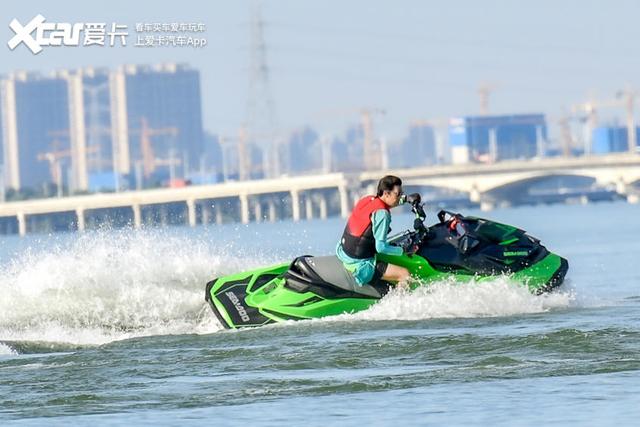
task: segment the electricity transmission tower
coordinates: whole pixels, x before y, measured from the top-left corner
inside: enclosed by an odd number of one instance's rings
[[[250,29],[251,29],[249,75],[249,86],[246,123],[246,139],[249,144],[257,147],[262,154],[262,172],[265,177],[273,177],[280,175],[280,168],[276,129],[276,117],[274,103],[270,88],[269,69],[267,62],[267,48],[264,36],[264,30],[265,24],[262,17],[260,0],[254,0],[252,4]],[[252,159],[240,160],[254,168]],[[249,156],[252,150],[243,150],[245,156]],[[246,176],[239,178],[246,180]]]

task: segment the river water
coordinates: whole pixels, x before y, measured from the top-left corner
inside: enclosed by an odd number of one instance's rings
[[[410,293],[392,292],[368,311],[312,321],[294,322],[241,331],[223,331],[204,301],[204,284],[210,278],[293,258],[300,254],[330,254],[345,223],[339,220],[141,230],[103,230],[78,234],[37,235],[0,237],[0,424],[28,425],[180,425],[388,425],[393,424],[422,425],[637,425],[640,414],[640,205],[603,203],[583,206],[559,205],[502,209],[479,215],[522,227],[571,263],[565,284],[551,295],[533,296],[507,278],[479,284],[440,283]],[[409,226],[412,219],[398,210],[393,225],[396,232]]]

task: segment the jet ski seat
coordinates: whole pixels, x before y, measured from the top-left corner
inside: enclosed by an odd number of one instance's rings
[[[318,286],[333,287],[341,290],[374,298],[381,298],[383,294],[376,287],[369,285],[359,285],[355,280],[352,274],[346,269],[341,261],[335,256],[322,256],[318,257],[308,256],[302,256],[297,258],[293,261],[289,270],[285,275],[289,279],[293,279],[297,281],[303,279]],[[298,277],[300,272],[304,277]]]

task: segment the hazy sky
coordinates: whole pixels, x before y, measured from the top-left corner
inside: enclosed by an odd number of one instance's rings
[[[617,90],[627,86],[640,88],[640,1],[566,1],[556,0],[516,1],[428,1],[266,0],[262,6],[271,82],[278,124],[286,130],[314,123],[321,132],[341,131],[347,121],[358,121],[356,110],[362,107],[384,108],[388,114],[377,118],[376,130],[392,138],[403,136],[411,120],[475,114],[479,111],[478,85],[487,81],[496,87],[490,98],[491,113],[542,112],[548,114],[552,134],[556,115],[572,104],[586,101],[590,94],[601,100],[612,98]],[[199,69],[202,77],[204,128],[215,133],[234,134],[245,119],[249,78],[251,1],[197,1],[191,0],[159,1],[30,1],[3,1],[0,11],[1,20],[0,75],[17,69],[47,71],[51,69],[94,65],[112,67],[126,63],[144,64],[169,61],[186,62]],[[6,45],[13,34],[8,24],[15,17],[24,25],[39,12],[50,22],[115,22],[128,25],[130,34],[127,48],[85,48],[53,47],[35,56],[22,45],[12,52]],[[134,48],[136,22],[177,22],[206,23],[207,48]],[[622,110],[606,110],[603,115],[618,114],[622,119]]]

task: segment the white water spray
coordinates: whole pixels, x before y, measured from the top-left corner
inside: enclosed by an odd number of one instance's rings
[[[356,320],[413,320],[443,318],[495,317],[546,312],[552,309],[568,307],[576,300],[573,291],[556,292],[538,296],[532,294],[523,286],[512,281],[506,277],[499,277],[494,280],[480,282],[458,283],[451,281],[438,282],[409,291],[394,289],[379,302],[366,311],[351,315],[337,316],[338,320],[352,319]]]
[[[36,341],[91,345],[140,336],[163,334],[207,333],[216,331],[220,327],[204,301],[204,284],[214,277],[239,271],[273,261],[269,260],[234,256],[231,248],[215,247],[209,242],[172,236],[160,230],[134,232],[125,230],[117,232],[108,231],[83,235],[66,247],[58,246],[45,252],[26,251],[7,265],[0,267],[0,340],[5,342],[0,352],[5,351],[6,341]]]

